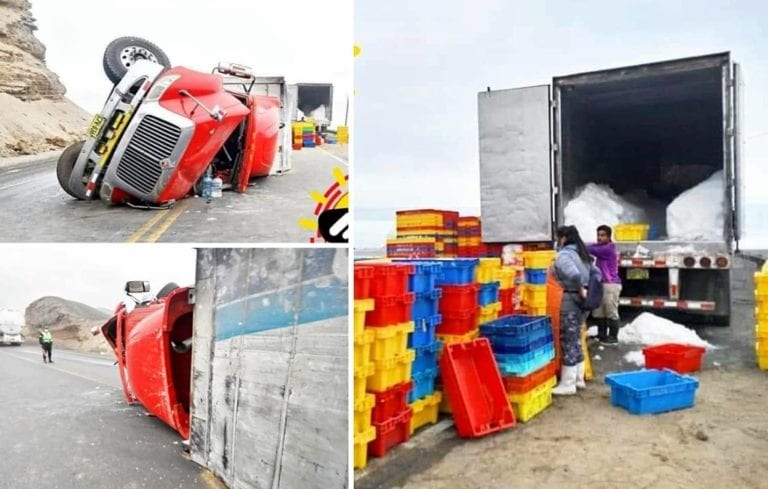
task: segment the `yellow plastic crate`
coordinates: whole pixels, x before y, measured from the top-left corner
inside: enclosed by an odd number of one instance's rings
[[[360,368],[355,368],[353,378],[354,387],[353,388],[353,402],[357,402],[363,399],[366,394],[367,381],[374,371],[374,365],[372,362],[365,366]]]
[[[408,334],[414,331],[414,322],[409,322],[396,325],[381,327],[370,328],[366,329],[373,334],[373,344],[371,352],[372,359],[376,362],[394,358],[405,353],[407,348],[407,344]]]
[[[547,316],[548,314],[547,308],[546,306],[544,307],[526,307],[525,310],[527,315],[534,316]]]
[[[498,318],[500,312],[502,308],[502,302],[495,302],[497,303],[492,303],[486,306],[480,307],[480,312],[477,323],[478,327],[482,324],[492,321]]]
[[[531,269],[545,269],[550,267],[556,256],[556,252],[552,250],[546,250],[542,251],[531,251],[523,252],[524,267]]]
[[[552,404],[552,390],[558,380],[553,376],[552,378],[529,391],[522,394],[508,394],[508,398],[518,422],[527,422]]]
[[[644,223],[629,223],[627,224],[618,224],[613,226],[613,236],[615,241],[644,241],[648,239],[648,233],[651,225]]]
[[[442,343],[443,346],[453,344],[462,343],[466,343],[471,341],[478,337],[479,333],[479,330],[475,330],[470,332],[463,335],[444,335],[438,334],[437,337]]]
[[[759,294],[765,295],[768,294],[768,274],[762,272],[758,272],[754,274],[755,291]]]
[[[413,227],[443,227],[443,213],[426,211],[425,212],[402,214],[396,214],[396,224],[398,228]]]
[[[413,411],[413,417],[411,418],[410,431],[411,435],[419,428],[428,424],[434,424],[437,422],[439,415],[439,408],[442,398],[442,394],[436,391],[432,394],[422,399],[410,404]]]
[[[376,439],[376,431],[375,427],[370,427],[369,429],[361,433],[355,433],[354,438],[354,469],[362,469],[367,466],[368,456],[368,444]]]
[[[374,371],[372,376],[368,377],[366,385],[369,392],[382,392],[397,384],[410,381],[412,364],[415,359],[415,350],[406,350],[405,353],[394,358],[381,361],[374,361]]]
[[[494,271],[494,276],[492,281],[498,281],[500,284],[500,289],[503,290],[512,288],[515,284],[515,278],[517,274],[517,270],[511,267],[500,267]]]
[[[361,334],[354,336],[354,366],[355,370],[362,368],[371,363],[371,349],[374,338],[374,331],[366,330]]]
[[[353,318],[354,326],[354,332],[355,338],[363,333],[365,325],[365,313],[374,310],[375,302],[374,304],[374,299],[363,299],[354,301],[354,320]]]
[[[354,433],[364,432],[371,427],[372,410],[375,403],[375,395],[371,394],[365,394],[362,398],[354,402]]]
[[[495,281],[496,270],[501,268],[501,258],[479,258],[479,264],[475,270],[475,282],[483,284],[490,283]]]
[[[754,293],[755,293],[755,299],[758,309],[762,311],[768,311],[768,292],[761,292],[756,289]]]
[[[754,313],[756,321],[760,324],[765,325],[766,328],[768,328],[768,307],[756,307]]]
[[[768,370],[768,340],[758,339],[755,344],[755,349],[757,360],[758,365],[761,370]]]
[[[547,285],[539,285],[525,284],[522,288],[522,304],[529,308],[546,308],[547,304]]]

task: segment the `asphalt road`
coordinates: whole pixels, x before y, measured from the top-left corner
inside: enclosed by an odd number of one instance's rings
[[[0,488],[26,489],[181,488],[207,488],[220,487],[207,471],[183,457],[179,435],[155,418],[147,416],[141,406],[129,406],[124,400],[116,367],[111,357],[76,353],[54,348],[54,364],[44,364],[39,350],[36,346],[0,347]]]
[[[47,154],[35,159],[14,164],[0,161],[0,219],[2,223],[1,242],[194,242],[198,243],[273,242],[308,242],[311,232],[298,226],[301,218],[312,218],[316,203],[310,196],[311,191],[322,193],[334,183],[333,168],[337,167],[347,174],[347,145],[328,145],[323,148],[305,149],[293,152],[292,171],[280,176],[272,176],[257,180],[244,194],[228,191],[209,205],[201,198],[186,198],[167,210],[143,210],[126,207],[109,207],[98,201],[78,201],[71,198],[59,187],[55,172],[57,155]]]

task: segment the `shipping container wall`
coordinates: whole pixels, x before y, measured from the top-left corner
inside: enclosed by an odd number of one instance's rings
[[[194,329],[190,451],[194,461],[208,468],[234,489],[277,488],[347,488],[348,398],[348,306],[347,249],[200,249],[198,255]]]

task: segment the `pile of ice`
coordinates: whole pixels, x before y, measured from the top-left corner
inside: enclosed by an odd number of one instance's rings
[[[611,226],[622,223],[648,222],[644,212],[640,207],[632,204],[615,193],[609,186],[589,183],[576,191],[574,199],[569,200],[564,210],[565,224],[576,226],[582,237],[589,241],[595,233],[598,226],[603,224]]]
[[[714,348],[714,346],[698,336],[696,332],[682,325],[647,312],[641,314],[631,323],[620,329],[618,337],[620,343],[632,345],[654,345],[666,343],[674,343],[690,345],[708,348]]]
[[[725,210],[723,172],[718,171],[704,181],[679,195],[667,208],[667,234],[671,240],[713,240],[722,239],[724,224],[724,214]]]
[[[645,367],[645,357],[644,353],[640,350],[636,350],[628,352],[624,355],[624,361],[628,363],[633,364],[639,367]]]
[[[304,113],[301,109],[297,109],[297,120],[301,121],[303,119],[306,117]]]
[[[311,112],[311,116],[315,121],[317,123],[328,123],[326,105],[321,105],[315,109]]]

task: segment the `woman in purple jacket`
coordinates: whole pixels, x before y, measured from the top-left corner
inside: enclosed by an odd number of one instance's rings
[[[589,253],[596,258],[596,265],[601,271],[604,291],[601,306],[592,312],[592,317],[596,319],[598,326],[598,338],[601,343],[608,344],[617,344],[620,321],[618,312],[620,295],[622,286],[618,270],[618,253],[616,245],[612,241],[612,229],[606,225],[602,225],[597,228],[597,243],[588,246]]]

